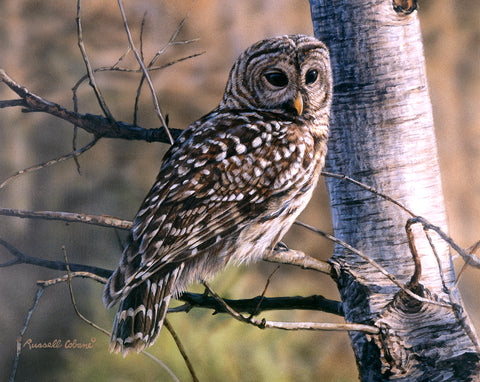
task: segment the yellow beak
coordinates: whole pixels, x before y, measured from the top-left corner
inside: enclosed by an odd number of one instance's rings
[[[302,115],[303,111],[303,100],[300,92],[298,92],[294,101],[294,106],[298,113],[298,115]]]

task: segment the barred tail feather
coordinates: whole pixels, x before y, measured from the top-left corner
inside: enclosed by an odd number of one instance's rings
[[[150,276],[147,280],[130,290],[126,296],[121,299],[114,321],[113,326],[110,343],[110,351],[117,353],[121,351],[124,357],[130,352],[134,351],[139,352],[145,348],[153,344],[159,334],[166,316],[172,293],[175,289],[175,283],[178,277],[180,269],[177,268],[166,274]]]

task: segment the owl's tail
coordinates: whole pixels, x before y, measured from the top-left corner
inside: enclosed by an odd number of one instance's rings
[[[122,351],[124,357],[130,352],[134,351],[139,352],[148,346],[152,345],[158,336],[162,327],[168,308],[175,282],[178,276],[178,268],[167,274],[153,275],[137,286],[131,289],[125,297],[121,298],[114,321],[111,335],[110,346],[110,351],[117,353]]]

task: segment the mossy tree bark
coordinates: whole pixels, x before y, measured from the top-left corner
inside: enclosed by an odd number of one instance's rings
[[[371,0],[310,0],[315,35],[330,48],[334,81],[334,96],[329,147],[326,166],[327,171],[345,175],[368,185],[400,202],[416,215],[422,216],[446,230],[446,219],[431,108],[427,84],[420,28],[416,12],[401,5],[414,5],[413,1]],[[382,329],[380,335],[374,336],[356,332],[350,334],[362,380],[446,381],[475,379],[480,377],[478,341],[454,283],[455,276],[448,246],[438,235],[430,231],[435,250],[430,245],[420,224],[414,226],[413,235],[419,261],[416,267],[408,242],[405,225],[411,216],[397,206],[354,184],[327,177],[335,236],[358,249],[384,268],[414,293],[443,303],[437,305],[412,298],[369,263],[338,245],[331,260],[338,273],[338,285],[348,322],[376,325]]]

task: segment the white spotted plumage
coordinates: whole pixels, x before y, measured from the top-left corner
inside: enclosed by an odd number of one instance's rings
[[[327,48],[320,42],[309,36],[296,35],[272,38],[255,43],[239,57],[232,68],[222,101],[216,109],[191,125],[183,132],[165,156],[156,182],[140,208],[119,265],[108,281],[104,291],[104,302],[109,307],[120,301],[112,332],[111,351],[126,353],[134,350],[139,351],[154,342],[160,332],[170,299],[183,291],[192,282],[208,278],[231,262],[239,263],[257,260],[267,251],[271,251],[309,201],[325,159],[331,94],[331,78]]]

